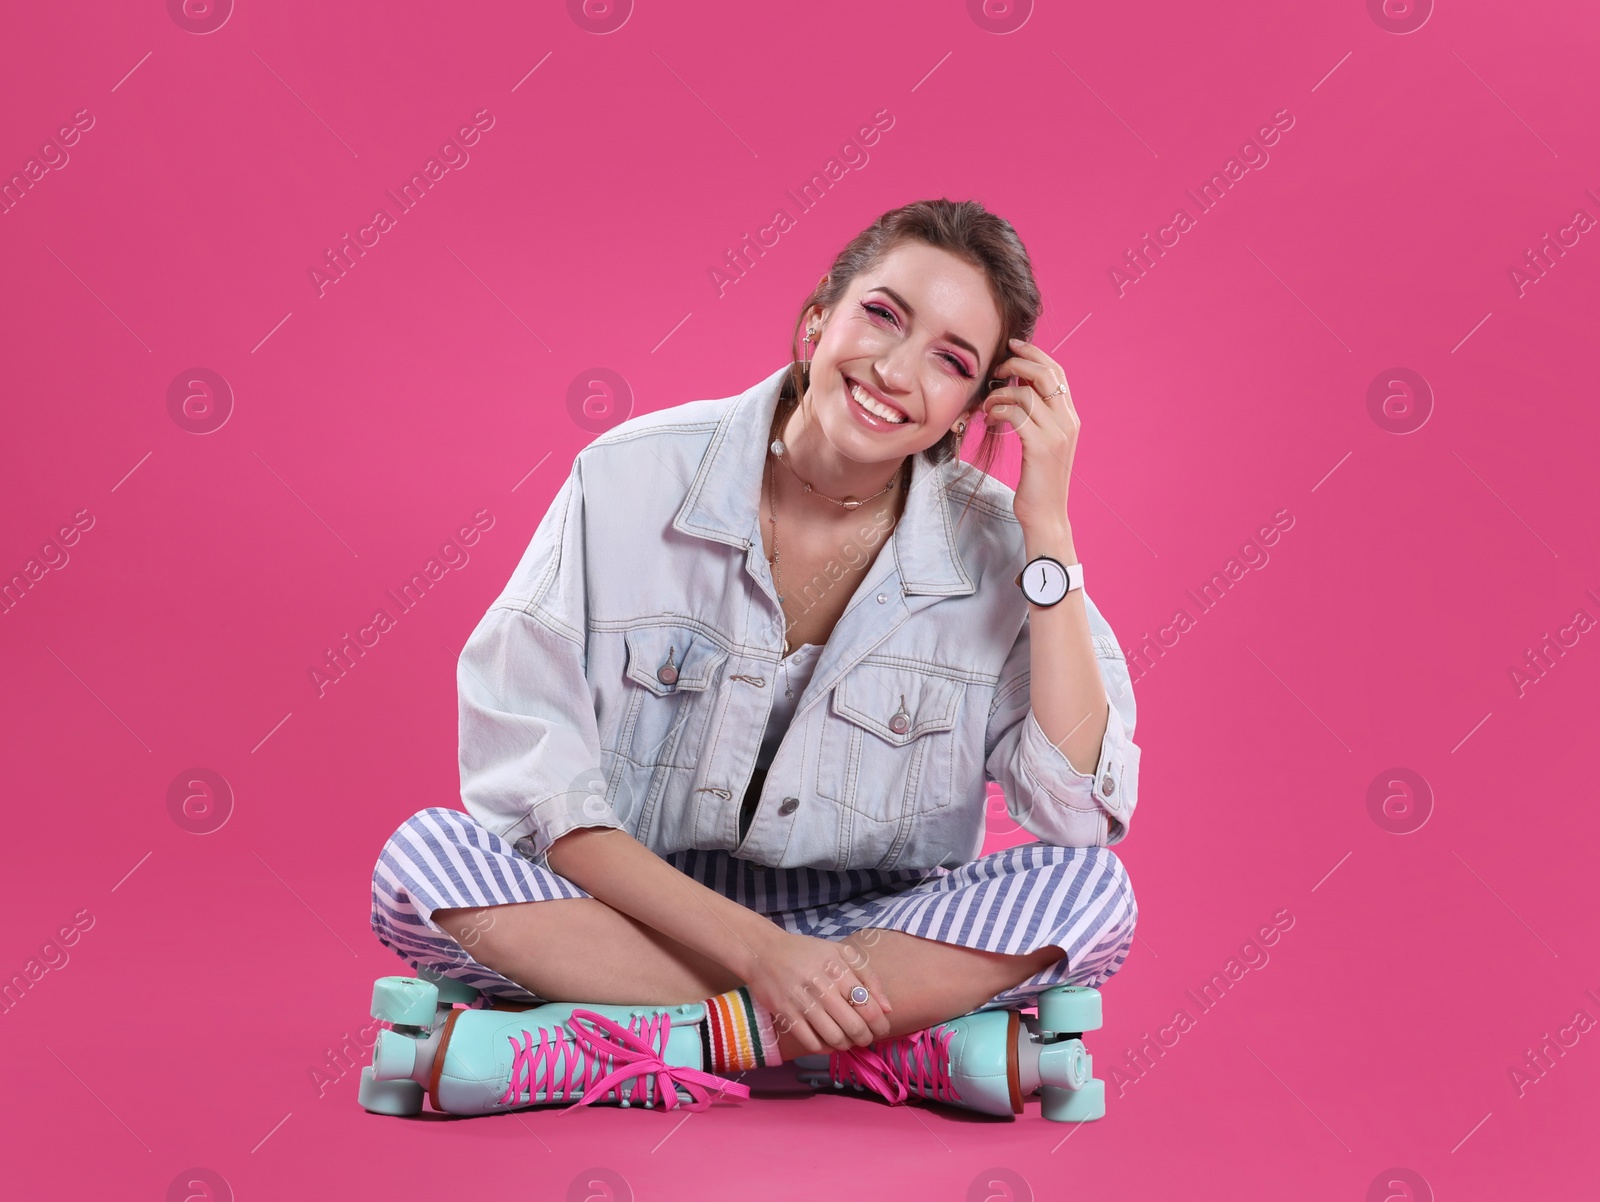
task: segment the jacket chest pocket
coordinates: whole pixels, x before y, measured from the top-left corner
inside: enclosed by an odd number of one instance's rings
[[[897,667],[861,663],[842,677],[831,692],[818,764],[817,791],[856,813],[883,822],[896,822],[906,815],[945,808],[951,801],[956,724],[965,687],[957,680]]]
[[[653,625],[627,629],[625,677],[633,694],[620,736],[619,751],[638,764],[688,766],[698,754],[715,694],[710,689],[730,651],[705,633],[692,627]]]

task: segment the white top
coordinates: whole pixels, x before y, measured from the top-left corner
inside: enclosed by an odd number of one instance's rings
[[[782,660],[774,673],[775,696],[766,730],[756,761],[757,768],[764,770],[770,767],[778,747],[809,684],[816,666],[821,658],[821,645],[803,644]]]

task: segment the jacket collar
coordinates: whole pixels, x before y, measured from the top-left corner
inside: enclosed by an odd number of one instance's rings
[[[747,549],[759,540],[759,501],[770,431],[784,375],[790,369],[787,364],[737,397],[720,420],[673,526],[684,533]],[[933,465],[920,453],[914,456],[909,494],[901,517],[888,539],[905,594],[953,596],[973,593],[976,589],[959,556],[948,503],[949,480],[954,461]]]

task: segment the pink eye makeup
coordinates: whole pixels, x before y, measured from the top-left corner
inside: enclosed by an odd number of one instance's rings
[[[900,329],[899,317],[885,305],[866,300],[859,302],[861,308],[878,320],[886,322],[893,328]],[[961,377],[969,379],[973,377],[964,360],[950,352],[940,352],[941,356],[954,368]]]

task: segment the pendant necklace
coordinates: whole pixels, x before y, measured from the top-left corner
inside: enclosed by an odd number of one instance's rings
[[[786,446],[776,434],[780,420],[775,416],[773,428],[774,436],[769,446],[771,456],[786,467],[802,484],[806,493],[812,493],[845,509],[852,510],[892,490],[909,465],[909,457],[903,462],[901,468],[880,491],[864,499],[847,498],[840,501],[817,491],[796,473],[785,457]],[[770,562],[781,611],[786,619],[783,643],[783,656],[785,660],[792,653],[788,635],[788,614],[783,608],[785,600],[781,580],[780,554],[777,538],[777,518],[775,498],[775,472],[768,475],[768,489],[769,521],[772,534],[772,554]],[[788,665],[784,663],[786,695],[792,702],[794,695],[788,681]]]

